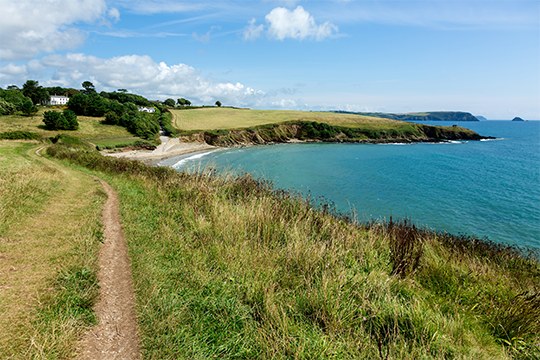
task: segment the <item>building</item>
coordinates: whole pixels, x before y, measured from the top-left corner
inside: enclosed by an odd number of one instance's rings
[[[154,113],[155,112],[155,108],[153,107],[138,107],[138,111],[150,113]]]
[[[70,99],[66,96],[50,95],[50,99],[47,103],[47,105],[66,105]]]

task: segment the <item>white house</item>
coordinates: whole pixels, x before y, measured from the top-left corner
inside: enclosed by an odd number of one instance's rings
[[[155,108],[153,107],[138,107],[138,111],[144,112],[153,113],[155,112]]]
[[[51,95],[50,97],[50,101],[46,104],[51,105],[65,105],[68,103],[69,99],[67,96],[63,96]]]

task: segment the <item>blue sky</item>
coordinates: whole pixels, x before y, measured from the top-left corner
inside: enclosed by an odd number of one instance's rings
[[[432,0],[428,1],[342,0],[315,1],[229,0],[203,1],[139,0],[0,0],[3,13],[0,25],[0,86],[21,85],[28,79],[38,80],[42,85],[80,88],[83,81],[91,80],[98,90],[112,91],[121,88],[155,99],[186,97],[196,104],[212,104],[219,99],[223,104],[263,109],[332,110],[402,112],[447,110],[466,111],[492,119],[510,119],[517,115],[527,119],[540,119],[540,2],[536,0],[488,1],[464,1]]]

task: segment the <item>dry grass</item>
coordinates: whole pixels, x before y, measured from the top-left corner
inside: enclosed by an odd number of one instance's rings
[[[28,142],[14,142],[0,141],[0,358],[18,359],[39,358],[65,358],[73,354],[75,341],[87,325],[92,322],[91,313],[73,304],[76,299],[72,288],[83,284],[77,279],[73,282],[73,273],[81,269],[89,269],[90,274],[95,267],[96,246],[99,237],[101,206],[105,199],[99,183],[81,173],[37,156],[34,152],[39,144]],[[88,293],[89,299],[94,295]]]
[[[305,121],[313,121],[338,126],[370,128],[376,129],[382,127],[389,129],[402,126],[404,122],[387,119],[366,116],[320,112],[289,111],[281,110],[245,110],[229,108],[198,108],[200,109],[176,110],[170,110],[173,114],[173,126],[184,131],[197,130],[234,129],[252,127],[262,125],[280,123],[288,121],[300,120]]]

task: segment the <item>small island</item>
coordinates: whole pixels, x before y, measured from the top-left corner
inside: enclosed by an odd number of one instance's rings
[[[518,121],[522,122],[526,120],[523,120],[523,119],[519,117],[515,117],[512,121]]]

